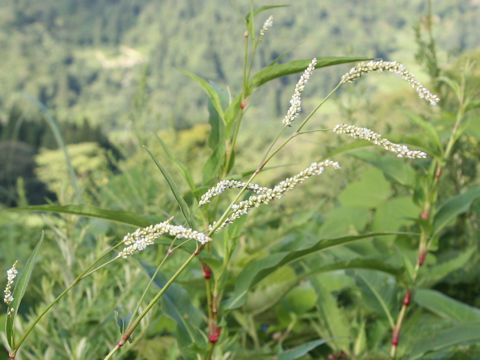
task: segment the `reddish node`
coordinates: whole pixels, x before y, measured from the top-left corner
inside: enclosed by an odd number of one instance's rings
[[[393,346],[397,346],[399,342],[399,335],[395,333],[392,338],[392,341],[391,342]]]
[[[411,291],[407,291],[407,292],[404,298],[403,303],[404,306],[409,306],[409,305],[411,301]]]
[[[426,258],[427,254],[426,252],[422,252],[419,256],[418,262],[420,266],[422,266]]]
[[[426,209],[422,211],[421,214],[421,218],[424,220],[428,220],[429,216],[429,211],[430,210]]]
[[[243,110],[246,106],[248,102],[248,98],[246,98],[246,100],[245,98],[241,104],[240,103],[240,108]]]
[[[210,343],[216,343],[218,340],[220,336],[222,327],[218,327],[214,326],[213,330],[209,335],[209,339]]]
[[[203,271],[203,275],[205,279],[210,279],[212,274],[212,272],[208,265],[204,263],[201,263],[202,271]]]

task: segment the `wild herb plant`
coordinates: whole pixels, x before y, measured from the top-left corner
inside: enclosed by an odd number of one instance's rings
[[[161,138],[156,139],[177,173],[175,178],[148,147],[144,147],[167,183],[176,202],[181,218],[168,215],[156,223],[134,213],[107,210],[83,205],[25,207],[30,209],[93,217],[120,222],[139,227],[111,245],[105,245],[102,253],[81,271],[66,288],[31,320],[15,338],[16,316],[40,247],[41,239],[25,265],[15,263],[9,271],[5,297],[8,307],[6,334],[11,359],[15,358],[23,344],[45,315],[72,293],[81,281],[91,276],[102,276],[130,261],[147,273],[149,280],[128,310],[116,344],[109,338],[104,340],[111,348],[109,352],[100,350],[94,339],[81,339],[74,359],[84,356],[83,349],[90,342],[94,358],[112,359],[116,354],[139,354],[139,341],[148,336],[149,325],[155,322],[151,313],[162,315],[155,305],[163,301],[162,309],[177,325],[178,358],[262,358],[297,359],[327,342],[329,349],[328,359],[355,358],[386,358],[388,338],[391,338],[390,357],[419,358],[427,352],[460,343],[479,340],[480,323],[463,321],[469,316],[479,319],[478,310],[455,302],[437,293],[419,290],[423,304],[433,301],[441,305],[423,305],[434,312],[442,312],[446,304],[462,311],[464,316],[455,316],[454,330],[439,330],[440,340],[427,341],[431,346],[419,347],[411,338],[400,348],[400,334],[407,327],[411,334],[422,318],[418,311],[409,318],[407,311],[417,288],[428,282],[465,264],[470,257],[430,266],[432,274],[421,275],[429,251],[438,248],[438,242],[447,227],[480,196],[479,186],[440,202],[439,188],[443,171],[448,165],[474,103],[468,94],[467,77],[470,69],[467,65],[459,83],[448,77],[439,77],[452,91],[443,90],[448,99],[453,93],[456,103],[456,117],[452,130],[439,134],[434,125],[411,113],[410,118],[425,132],[422,139],[410,139],[412,147],[389,140],[373,130],[352,124],[339,124],[332,128],[320,128],[314,118],[324,104],[343,87],[377,71],[394,73],[407,82],[430,105],[442,104],[442,100],[425,87],[402,65],[396,62],[355,58],[318,58],[282,63],[276,61],[254,74],[256,52],[273,23],[271,16],[256,30],[254,17],[277,6],[257,8],[252,7],[245,19],[243,80],[239,94],[232,98],[228,92],[189,72],[183,72],[197,82],[208,95],[210,132],[207,141],[211,154],[203,168],[201,181],[195,180],[191,170],[180,161]],[[262,229],[255,233],[262,208],[268,214],[278,206],[287,192],[294,191],[304,182],[320,181],[324,177],[338,177],[342,170],[336,159],[342,153],[373,145],[395,157],[356,154],[380,169],[391,180],[409,188],[422,212],[408,232],[393,231],[353,233],[331,237],[317,236],[304,230],[312,226],[312,212],[302,219],[282,220],[262,233]],[[250,99],[258,88],[276,78],[301,72],[287,111],[276,134],[254,168],[244,174],[234,173],[240,131]],[[339,149],[331,156],[320,154],[303,170],[271,187],[254,182],[269,166],[274,158],[297,138],[326,132],[355,138],[358,142]],[[352,316],[352,333],[345,325],[346,313],[336,303],[336,299],[315,275],[340,270],[353,275],[360,293],[383,312],[375,325],[367,323],[368,312],[361,310]],[[311,291],[303,292],[297,285],[304,279],[311,279],[317,312],[305,311],[288,317],[286,326],[279,325],[269,340],[262,333],[255,317],[273,309],[293,287],[298,291],[298,302],[307,301]],[[305,117],[302,111],[302,97],[309,79],[319,68],[359,61]],[[395,248],[396,260],[371,257],[353,246],[373,238],[380,243],[387,236],[399,236],[405,242],[418,245],[417,256],[412,260],[410,249]],[[285,343],[291,333],[304,327],[308,333],[285,349]],[[160,246],[153,267],[140,259],[156,245]],[[287,242],[263,240],[270,234],[282,239],[294,233],[294,241]],[[192,269],[200,270],[204,281],[204,290],[198,290],[198,276],[191,276]],[[395,294],[401,289],[405,294],[399,310],[393,310],[397,303]],[[399,161],[412,161],[418,162],[416,175],[412,167]],[[175,179],[179,175],[189,189],[185,192]],[[195,287],[196,301],[189,299],[189,286]],[[23,272],[12,290],[17,267]],[[328,252],[339,247],[345,248],[343,255]],[[430,318],[428,332],[438,328]],[[455,326],[469,329],[455,335]],[[225,201],[228,192],[234,192],[233,200]],[[255,243],[250,249],[244,244],[249,241]],[[165,271],[173,268],[173,273],[167,277]],[[311,305],[296,305],[310,310]]]

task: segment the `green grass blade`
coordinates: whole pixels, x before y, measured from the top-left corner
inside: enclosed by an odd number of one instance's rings
[[[190,228],[193,228],[193,222],[191,217],[190,210],[173,179],[167,171],[156,159],[149,149],[145,145],[144,148],[148,153],[164,177],[168,184],[179,206],[181,211],[187,222]]]
[[[12,315],[7,316],[6,323],[6,332],[8,343],[11,349],[15,349],[14,330],[13,326],[15,318],[17,314],[20,304],[24,295],[30,279],[35,263],[36,258],[42,242],[44,238],[44,231],[31,254],[18,278],[13,294],[14,301],[9,305],[13,310]]]
[[[70,214],[101,219],[142,227],[152,224],[150,220],[136,214],[127,212],[119,211],[107,210],[87,205],[39,205],[35,206],[29,206],[13,208],[9,209],[9,211],[35,211]]]
[[[221,119],[225,124],[225,118],[220,97],[218,93],[214,89],[207,81],[194,74],[184,70],[178,70],[189,77],[202,87],[202,88],[207,94],[211,102]]]
[[[194,181],[192,176],[188,168],[179,161],[176,157],[170,150],[164,141],[155,133],[155,135],[157,139],[160,143],[163,149],[170,161],[175,165],[182,175],[184,179],[188,185],[193,194],[195,195],[197,191],[197,188]]]
[[[51,129],[54,135],[56,141],[59,147],[62,151],[64,155],[66,164],[68,169],[70,180],[74,189],[77,202],[81,202],[81,192],[77,180],[76,174],[69,155],[64,141],[58,126],[55,120],[48,110],[46,106],[36,99],[28,94],[23,94],[24,97],[32,102],[42,111],[46,118],[47,122]]]

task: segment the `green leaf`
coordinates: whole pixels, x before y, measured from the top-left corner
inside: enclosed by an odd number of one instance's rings
[[[396,231],[400,229],[400,227],[411,223],[413,218],[416,218],[420,212],[420,208],[415,204],[410,196],[406,196],[404,197],[399,197],[388,200],[379,205],[376,209],[371,229],[374,231]]]
[[[326,265],[322,264],[315,266],[309,268],[308,275],[311,275],[315,273],[351,269],[359,269],[374,270],[378,271],[395,276],[396,278],[400,278],[404,273],[404,268],[394,267],[390,265],[379,259],[373,258],[367,258],[365,257],[342,261],[338,261],[332,264],[328,264]],[[385,232],[381,235],[387,235]]]
[[[415,187],[417,180],[417,175],[414,169],[405,161],[400,160],[400,159],[382,155],[377,152],[369,151],[356,151],[352,155],[376,167],[382,171],[387,179],[394,181],[399,184],[413,188]]]
[[[205,80],[201,78],[194,74],[184,70],[178,70],[188,76],[200,85],[207,94],[213,106],[217,112],[222,121],[225,123],[224,114],[220,97],[213,87]]]
[[[241,109],[240,107],[242,99],[241,95],[237,95],[229,105],[226,110],[225,113],[225,120],[227,131],[227,133],[230,133],[232,129],[234,123],[237,117],[239,112]]]
[[[351,183],[342,191],[338,197],[343,206],[354,207],[367,207],[372,208],[377,206],[388,198],[390,194],[390,184],[385,179],[383,175],[379,170],[373,168],[362,173],[360,181]]]
[[[462,322],[480,321],[480,309],[472,307],[449,297],[437,291],[429,289],[419,289],[414,292],[414,301],[420,306],[431,311],[439,316],[450,320]]]
[[[208,145],[213,151],[203,168],[203,183],[206,184],[210,182],[217,177],[217,176],[222,169],[225,162],[226,139],[228,136],[228,130],[225,129],[225,125],[210,99],[208,103],[209,118],[209,122],[211,129],[208,139]],[[213,84],[213,88],[219,95],[222,106],[226,106],[228,102],[228,93],[222,89]]]
[[[426,353],[438,351],[449,348],[458,344],[470,342],[480,342],[480,322],[476,322],[474,323],[464,323],[452,326],[446,329],[438,331],[432,331],[431,333],[421,337],[413,346],[413,348],[408,358],[413,360],[416,359],[421,359]]]
[[[210,183],[214,179],[215,179],[223,167],[223,165],[225,162],[225,146],[218,146],[213,152],[205,164],[203,168],[202,174],[203,183],[206,184]]]
[[[187,344],[197,343],[198,344],[204,342],[204,338],[199,327],[202,323],[202,312],[192,304],[190,294],[177,284],[172,284],[165,292],[162,297],[161,300],[166,315],[177,323],[179,333]],[[166,277],[162,272],[158,272],[154,280],[153,284],[160,289],[164,286],[168,279]],[[149,276],[151,278],[156,270],[152,267],[142,263],[142,265],[146,270]]]
[[[463,97],[461,95],[462,91],[459,83],[445,76],[440,76],[438,79],[438,80],[447,84],[452,90],[455,94],[457,98],[457,99],[461,99]]]
[[[157,139],[160,143],[164,151],[168,157],[171,162],[175,165],[182,175],[184,179],[188,185],[193,194],[196,195],[197,191],[197,188],[194,181],[192,176],[188,168],[179,161],[176,157],[170,150],[164,141],[155,133],[154,133]]]
[[[394,320],[389,308],[394,288],[392,284],[385,280],[385,276],[382,274],[377,272],[357,271],[356,270],[355,275],[358,285],[362,288],[362,292],[367,296],[366,300],[373,304],[377,305],[379,312],[383,312],[388,320],[391,329],[394,329]]]
[[[307,59],[305,60],[296,60],[281,64],[273,64],[266,67],[254,75],[249,82],[247,96],[254,92],[260,86],[270,81],[284,76],[301,72],[307,68],[312,59]],[[360,57],[319,57],[317,60],[317,64],[314,68],[319,68],[341,64],[368,60],[368,58]]]
[[[15,349],[14,330],[13,326],[15,318],[29,282],[35,263],[39,250],[44,238],[44,233],[42,230],[42,234],[40,238],[32,252],[19,276],[13,292],[12,293],[14,299],[10,306],[14,311],[7,317],[5,326],[8,343],[11,349]]]
[[[289,7],[289,5],[272,5],[268,6],[263,6],[255,10],[254,9],[253,16],[255,16],[267,10],[272,9],[285,7]],[[250,12],[245,16],[245,20],[247,24],[251,21],[252,15],[252,13]]]
[[[320,239],[311,246],[303,249],[289,252],[279,252],[248,264],[240,273],[237,277],[233,296],[223,305],[228,309],[234,309],[242,306],[245,302],[247,293],[249,289],[278,268],[298,260],[308,255],[334,247],[339,246],[363,239],[376,236],[392,235],[396,233],[373,233],[367,234],[347,236],[330,239]]]
[[[470,248],[469,250],[461,252],[450,260],[435,264],[434,266],[429,266],[428,272],[421,272],[422,276],[418,282],[423,287],[431,287],[441,280],[449,274],[455,271],[464,267],[470,259],[476,250],[474,248]]]
[[[314,278],[311,281],[313,287],[318,297],[317,306],[319,315],[323,323],[322,329],[326,330],[326,334],[320,333],[321,336],[332,338],[329,343],[334,350],[339,351],[343,350],[347,351],[349,349],[350,337],[350,332],[345,314],[337,305],[336,298],[323,286],[319,280]]]
[[[409,118],[424,129],[429,139],[434,147],[434,151],[436,155],[441,155],[443,151],[442,144],[438,134],[434,126],[421,117],[409,111],[405,111],[405,112]]]
[[[149,149],[145,146],[143,146],[150,156],[155,163],[157,167],[161,172],[168,184],[181,210],[181,211],[185,218],[190,228],[194,227],[189,208],[182,196],[174,181],[166,170],[156,159]]]
[[[370,210],[365,207],[342,207],[344,206],[334,208],[324,215],[326,219],[319,229],[319,235],[326,237],[340,236],[346,234],[357,234],[364,229],[370,217]]]
[[[470,207],[473,201],[480,197],[480,184],[469,189],[464,193],[450,198],[441,205],[440,209],[436,213],[434,218],[433,229],[433,236],[437,234],[446,226],[451,222],[459,215],[467,211]]]
[[[252,315],[257,315],[267,310],[272,307],[286,295],[299,281],[299,280],[294,271],[291,267],[285,266],[279,268],[259,282],[258,286],[254,290],[249,293],[245,306],[245,311]]]
[[[288,293],[284,300],[288,303],[289,310],[290,309],[298,315],[301,315],[314,308],[318,298],[317,294],[309,281],[304,281],[290,291]]]
[[[310,351],[321,345],[326,343],[326,340],[318,339],[320,340],[315,340],[295,347],[285,351],[279,354],[278,355],[277,359],[280,360],[292,360],[297,359],[305,355]]]
[[[35,206],[30,206],[11,208],[10,211],[34,211],[70,214],[101,219],[113,221],[139,227],[144,227],[153,223],[146,218],[136,214],[127,212],[119,211],[107,210],[87,205],[37,205]]]

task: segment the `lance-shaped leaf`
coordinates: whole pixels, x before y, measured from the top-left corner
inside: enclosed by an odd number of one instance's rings
[[[200,85],[207,94],[213,106],[217,112],[222,121],[225,122],[224,116],[224,112],[222,107],[221,100],[219,95],[211,85],[205,80],[194,74],[184,70],[178,70],[188,76]]]
[[[255,89],[268,82],[277,78],[292,74],[303,72],[308,66],[311,63],[312,59],[308,59],[304,60],[296,60],[281,64],[273,64],[266,67],[255,74],[248,83],[248,95],[250,95]],[[317,59],[316,69],[329,66],[348,63],[368,60],[368,58],[360,57],[321,57]]]
[[[144,148],[149,154],[152,159],[155,163],[157,167],[161,172],[168,184],[179,206],[181,211],[185,218],[189,226],[189,227],[193,228],[193,223],[189,208],[182,196],[178,188],[173,179],[167,171],[156,159],[149,149],[145,145]]]
[[[462,194],[453,197],[448,199],[440,208],[435,215],[433,227],[434,227],[434,235],[438,234],[449,222],[453,221],[456,217],[462,213],[466,212],[470,207],[473,201],[480,197],[480,184],[471,188]]]
[[[21,211],[34,211],[70,214],[101,219],[122,223],[139,227],[144,227],[153,223],[146,218],[133,213],[120,211],[116,211],[105,209],[103,209],[87,205],[39,205],[35,206],[16,207],[8,210]]]
[[[368,234],[347,236],[330,239],[321,239],[311,246],[296,251],[276,253],[249,264],[241,271],[236,280],[236,284],[234,292],[232,296],[224,305],[227,309],[234,309],[242,306],[245,302],[247,293],[249,289],[265,277],[273,272],[279,267],[293,262],[311,254],[334,247],[344,245],[356,241],[371,237],[390,235],[396,235],[399,233],[389,233],[372,233]]]

